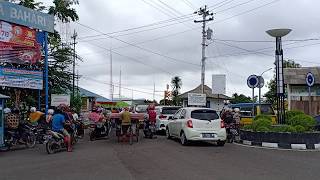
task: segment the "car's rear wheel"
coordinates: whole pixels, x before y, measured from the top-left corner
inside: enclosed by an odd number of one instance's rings
[[[167,126],[166,131],[166,135],[167,139],[171,139],[173,137],[170,135],[169,128]]]
[[[188,141],[186,137],[184,132],[181,132],[180,139],[181,144],[185,146],[186,145],[188,144]]]

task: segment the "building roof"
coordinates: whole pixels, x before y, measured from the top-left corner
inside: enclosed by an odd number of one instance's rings
[[[210,88],[206,85],[204,85],[204,93],[205,93],[207,98],[220,99],[228,100],[233,99],[225,95],[221,94],[214,94],[212,93],[212,89]],[[179,98],[183,99],[187,99],[188,97],[188,93],[202,93],[201,89],[201,85],[199,85],[199,86],[192,90],[186,92],[180,95],[179,94]]]
[[[109,100],[109,99],[102,96],[94,93],[90,91],[83,88],[79,87],[79,89],[81,97],[96,98],[96,101],[99,102],[111,102],[111,100]]]
[[[306,83],[306,76],[308,72],[312,72],[315,77],[315,84],[320,84],[320,67],[302,67],[300,68],[285,68],[284,71],[284,82],[285,84],[298,85],[305,85]]]

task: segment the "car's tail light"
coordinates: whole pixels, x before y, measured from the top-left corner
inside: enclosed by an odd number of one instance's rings
[[[187,123],[187,127],[192,128],[193,128],[193,125],[192,120],[188,120]]]
[[[223,120],[221,120],[220,126],[221,128],[225,128],[225,124]]]
[[[166,118],[168,116],[160,115],[159,118],[162,119]]]

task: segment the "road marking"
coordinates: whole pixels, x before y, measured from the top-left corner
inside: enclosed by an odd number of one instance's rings
[[[274,148],[278,148],[278,143],[274,143],[262,142],[262,146],[265,147]]]
[[[274,148],[266,147],[258,146],[254,146],[248,145],[237,143],[233,143],[234,145],[246,147],[260,149],[276,150],[283,151],[290,151],[305,152],[320,152],[320,149],[304,149],[306,150],[298,149],[288,149]]]

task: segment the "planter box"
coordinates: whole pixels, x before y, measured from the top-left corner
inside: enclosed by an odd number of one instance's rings
[[[319,132],[301,133],[297,133],[277,132],[256,132],[245,130],[240,130],[240,136],[241,140],[244,140],[253,142],[257,143],[266,142],[270,143],[287,144],[306,144],[307,146],[313,144],[320,144],[320,134]]]

